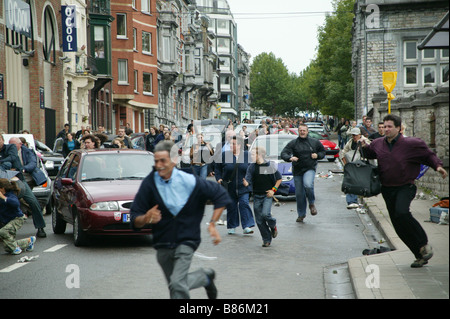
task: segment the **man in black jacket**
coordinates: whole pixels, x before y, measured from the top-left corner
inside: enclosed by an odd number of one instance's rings
[[[317,211],[315,204],[314,183],[315,173],[317,165],[317,161],[325,157],[325,150],[321,142],[317,139],[308,137],[308,127],[304,124],[300,124],[298,129],[299,137],[296,139],[288,143],[281,152],[281,158],[287,162],[292,162],[295,187],[296,191],[297,211],[298,215],[297,222],[302,222],[306,215],[306,207],[308,201],[311,215],[316,215]]]
[[[178,148],[170,141],[163,141],[157,144],[154,151],[155,161],[155,168],[143,181],[130,210],[131,224],[136,230],[152,223],[154,247],[157,251],[157,259],[164,273],[169,285],[171,299],[189,299],[189,290],[200,287],[205,287],[208,297],[214,300],[217,296],[217,290],[214,284],[215,272],[211,269],[200,269],[194,272],[188,273],[192,258],[201,241],[200,226],[204,213],[206,202],[210,199],[214,205],[214,210],[208,228],[214,244],[220,243],[221,239],[215,225],[226,205],[231,201],[224,188],[216,183],[182,171],[175,168],[176,164],[171,157],[172,151],[177,154]]]

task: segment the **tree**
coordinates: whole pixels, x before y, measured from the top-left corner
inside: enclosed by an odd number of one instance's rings
[[[287,69],[282,60],[278,58],[272,53],[261,53],[260,55],[256,56],[251,66],[251,71],[250,76],[252,96],[253,96],[252,105],[254,108],[262,110],[267,114],[274,115],[284,113],[285,105],[288,102],[289,90],[291,83],[290,77]]]
[[[354,110],[354,102],[353,97],[354,89],[354,82],[351,74],[352,38],[351,30],[354,16],[353,11],[354,0],[333,0],[334,13],[326,17],[325,24],[318,29],[318,37],[319,43],[317,51],[317,57],[301,74],[302,91],[313,104],[318,107],[323,114],[335,115],[339,117],[353,118]]]

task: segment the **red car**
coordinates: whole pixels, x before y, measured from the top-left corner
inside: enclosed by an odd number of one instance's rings
[[[339,158],[339,152],[340,150],[337,144],[329,140],[323,139],[321,135],[316,132],[312,131],[308,131],[308,135],[313,138],[319,139],[322,144],[323,145],[326,152],[326,159],[331,162],[335,161],[336,158]],[[294,135],[298,135],[298,129],[296,128],[289,128],[289,134]],[[282,131],[284,130],[279,130],[274,133],[278,133]]]
[[[151,228],[145,228],[138,232],[132,230],[130,223],[130,217],[129,210],[142,181],[152,170],[154,165],[154,157],[152,153],[147,151],[127,149],[98,149],[94,150],[74,150],[68,156],[53,182],[51,203],[52,209],[52,226],[55,234],[61,234],[65,232],[67,223],[72,224],[74,242],[76,246],[87,245],[90,235],[110,235],[135,234],[147,235],[151,233]]]

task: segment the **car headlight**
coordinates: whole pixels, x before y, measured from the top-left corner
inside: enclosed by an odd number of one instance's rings
[[[53,169],[54,167],[54,161],[53,161],[47,160],[49,161],[46,161],[44,165],[46,169]]]
[[[108,202],[101,202],[95,203],[90,206],[90,209],[96,211],[115,211],[119,210],[119,206],[118,202],[114,201],[110,201]]]

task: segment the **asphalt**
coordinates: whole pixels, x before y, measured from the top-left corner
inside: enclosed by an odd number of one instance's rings
[[[392,251],[370,255],[366,255],[348,260],[348,267],[356,299],[449,299],[449,225],[430,222],[430,216],[429,209],[439,200],[433,199],[413,199],[410,209],[412,214],[422,226],[427,234],[429,243],[433,248],[434,254],[427,264],[421,268],[410,268],[411,263],[415,260],[414,256],[395,232],[381,194],[374,197],[363,199],[365,210],[371,217],[372,221],[377,227],[380,233],[384,236],[385,242],[379,246],[390,247]]]

